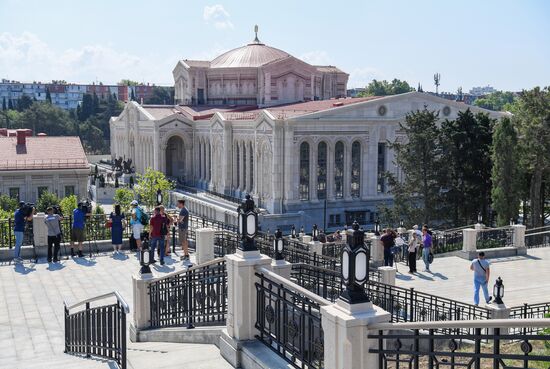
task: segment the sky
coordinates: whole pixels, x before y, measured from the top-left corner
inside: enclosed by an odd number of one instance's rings
[[[312,64],[335,65],[350,74],[348,87],[363,87],[374,79],[404,79],[415,87],[421,83],[425,91],[434,91],[433,76],[436,72],[441,74],[440,91],[455,92],[459,86],[466,92],[472,87],[490,85],[499,90],[518,90],[550,85],[550,0],[462,0],[458,1],[400,0],[327,1],[291,0],[264,1],[230,0],[197,1],[143,0],[0,0],[0,77],[27,82],[61,80],[77,83],[101,82],[111,84],[125,78],[163,85],[173,85],[172,70],[179,59],[212,59],[223,52],[246,44],[254,38],[253,27],[259,25],[259,40]]]

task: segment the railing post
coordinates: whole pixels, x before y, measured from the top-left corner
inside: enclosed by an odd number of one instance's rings
[[[127,352],[126,331],[126,314],[123,308],[119,302],[119,311],[121,315],[121,326],[120,330],[121,336],[121,364],[122,368],[120,369],[127,369]]]
[[[396,269],[392,267],[386,266],[388,267],[379,267],[378,269],[380,272],[380,282],[388,285],[395,286],[396,284]]]
[[[383,246],[382,241],[381,241],[379,236],[375,235],[371,237],[371,258],[373,266],[379,266],[383,265]]]
[[[151,281],[153,277],[152,274],[143,274],[137,273],[132,276],[132,283],[134,307],[133,312],[133,322],[130,326],[130,340],[133,342],[139,342],[139,332],[150,327],[151,321],[151,309],[149,287]]]
[[[410,322],[414,322],[415,320],[414,312],[415,302],[414,296],[415,294],[414,287],[411,287],[409,291],[410,291],[409,310],[409,320]]]
[[[468,260],[470,260],[476,257],[477,243],[477,237],[478,229],[463,229],[463,246],[462,250]]]
[[[525,226],[520,224],[516,224],[511,226],[513,234],[512,235],[512,246],[516,248],[517,250],[517,255],[527,255],[527,250],[525,242],[525,234],[526,228]]]
[[[91,303],[87,302],[85,308],[85,328],[86,356],[88,359],[91,355],[90,348],[91,350],[91,330],[90,309],[90,304]]]
[[[33,225],[33,230],[34,246],[47,246],[47,229],[46,225],[44,221],[45,214],[41,212],[33,216],[32,227]]]
[[[203,228],[195,230],[196,244],[196,253],[197,263],[199,265],[212,260],[215,258],[214,251],[214,242],[215,230],[211,228]]]

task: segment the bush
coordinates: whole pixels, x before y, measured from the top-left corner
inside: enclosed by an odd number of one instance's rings
[[[61,210],[64,216],[68,216],[72,214],[73,210],[77,208],[78,202],[76,195],[71,195],[62,199],[59,204],[61,208]]]
[[[119,188],[115,191],[114,200],[115,204],[119,204],[121,207],[122,212],[126,212],[125,213],[129,212],[130,208],[130,204],[134,199],[134,195],[133,191],[132,191],[127,188]]]
[[[36,207],[37,211],[41,212],[45,212],[46,210],[49,206],[58,205],[60,201],[58,197],[54,194],[49,192],[44,192],[40,197],[37,202]]]
[[[93,210],[93,214],[100,215],[105,214],[105,212],[101,205],[102,204],[97,203],[95,208]]]
[[[17,209],[18,203],[17,199],[12,198],[7,195],[3,194],[1,195],[0,196],[0,209],[9,212],[13,212]]]

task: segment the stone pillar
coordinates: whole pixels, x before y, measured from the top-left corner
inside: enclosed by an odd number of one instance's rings
[[[143,274],[136,273],[132,277],[133,303],[134,301],[133,317],[133,321],[130,326],[130,340],[133,342],[139,342],[139,331],[149,328],[151,316],[150,315],[150,300],[148,287],[152,279],[153,279],[152,274]]]
[[[273,259],[270,266],[271,270],[275,273],[286,279],[290,279],[290,277],[292,269],[292,263],[288,262],[285,260],[277,260]]]
[[[386,266],[382,267],[377,268],[380,272],[380,282],[384,283],[385,284],[395,286],[396,284],[396,269],[392,267]]]
[[[383,265],[383,246],[382,241],[381,241],[379,236],[373,236],[371,239],[371,259],[374,266],[378,266]]]
[[[369,352],[369,349],[377,347],[379,341],[367,338],[369,325],[390,321],[391,315],[387,312],[369,302],[361,304],[350,305],[339,299],[335,304],[321,307],[322,326],[324,333],[324,362],[325,368],[338,369],[379,369],[379,356]]]
[[[33,230],[34,246],[43,246],[47,245],[47,228],[44,221],[45,217],[45,213],[39,212],[33,218]]]
[[[215,233],[214,229],[208,228],[201,228],[196,230],[196,252],[197,264],[202,264],[210,261],[215,258],[214,251],[214,239]]]
[[[499,304],[494,303],[486,305],[486,307],[490,313],[490,319],[510,319],[510,313],[511,309],[504,304]],[[507,334],[510,329],[501,326],[500,330],[500,334]],[[489,328],[489,334],[493,334],[494,330]],[[480,290],[481,296],[482,294]],[[479,297],[483,298],[482,296]]]
[[[312,237],[308,235],[304,234],[304,235],[300,237],[302,242],[306,243],[310,243],[312,241]],[[302,234],[301,232],[300,235]]]
[[[463,232],[463,253],[465,253],[467,258],[472,260],[475,256],[477,248],[476,246],[477,238],[477,229],[473,229],[469,228],[471,229],[464,229]]]
[[[240,363],[240,357],[241,341],[254,340],[258,329],[255,328],[256,318],[256,306],[257,294],[255,286],[257,279],[255,275],[256,268],[263,267],[269,267],[272,258],[260,254],[258,250],[244,252],[238,249],[236,254],[226,255],[228,279],[228,299],[227,330],[222,333],[219,344],[221,354],[229,363],[235,367],[239,367]]]
[[[517,254],[520,255],[526,255],[527,253],[527,249],[525,243],[525,236],[526,226],[519,224],[515,225],[512,225],[513,236],[512,241],[512,245],[517,248]]]
[[[309,249],[310,251],[315,253],[319,255],[322,255],[322,246],[323,244],[319,241],[310,241],[309,243],[308,241]]]

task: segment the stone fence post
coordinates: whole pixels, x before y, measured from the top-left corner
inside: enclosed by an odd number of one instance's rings
[[[198,265],[205,263],[214,259],[215,258],[214,251],[214,244],[215,230],[210,228],[201,228],[196,230],[196,256]]]
[[[383,246],[382,241],[381,241],[379,236],[374,236],[370,238],[371,242],[371,257],[372,263],[374,266],[378,266],[383,265]]]
[[[137,273],[132,276],[132,282],[133,302],[134,306],[133,313],[133,321],[130,326],[129,330],[130,334],[130,340],[133,342],[139,342],[139,331],[149,328],[151,318],[149,289],[148,287],[153,278],[152,274],[143,274]]]
[[[385,266],[383,267],[379,267],[378,269],[380,272],[380,282],[384,283],[385,284],[395,286],[396,284],[396,269],[393,267]]]
[[[33,230],[34,246],[43,246],[47,245],[47,229],[46,225],[44,221],[45,217],[45,213],[39,212],[33,218]]]
[[[527,250],[525,242],[525,239],[526,225],[517,224],[511,226],[513,232],[512,239],[512,246],[517,248],[517,254],[520,255],[525,255],[527,254]]]
[[[474,258],[476,254],[477,246],[477,235],[478,229],[463,229],[463,252],[469,260]]]

